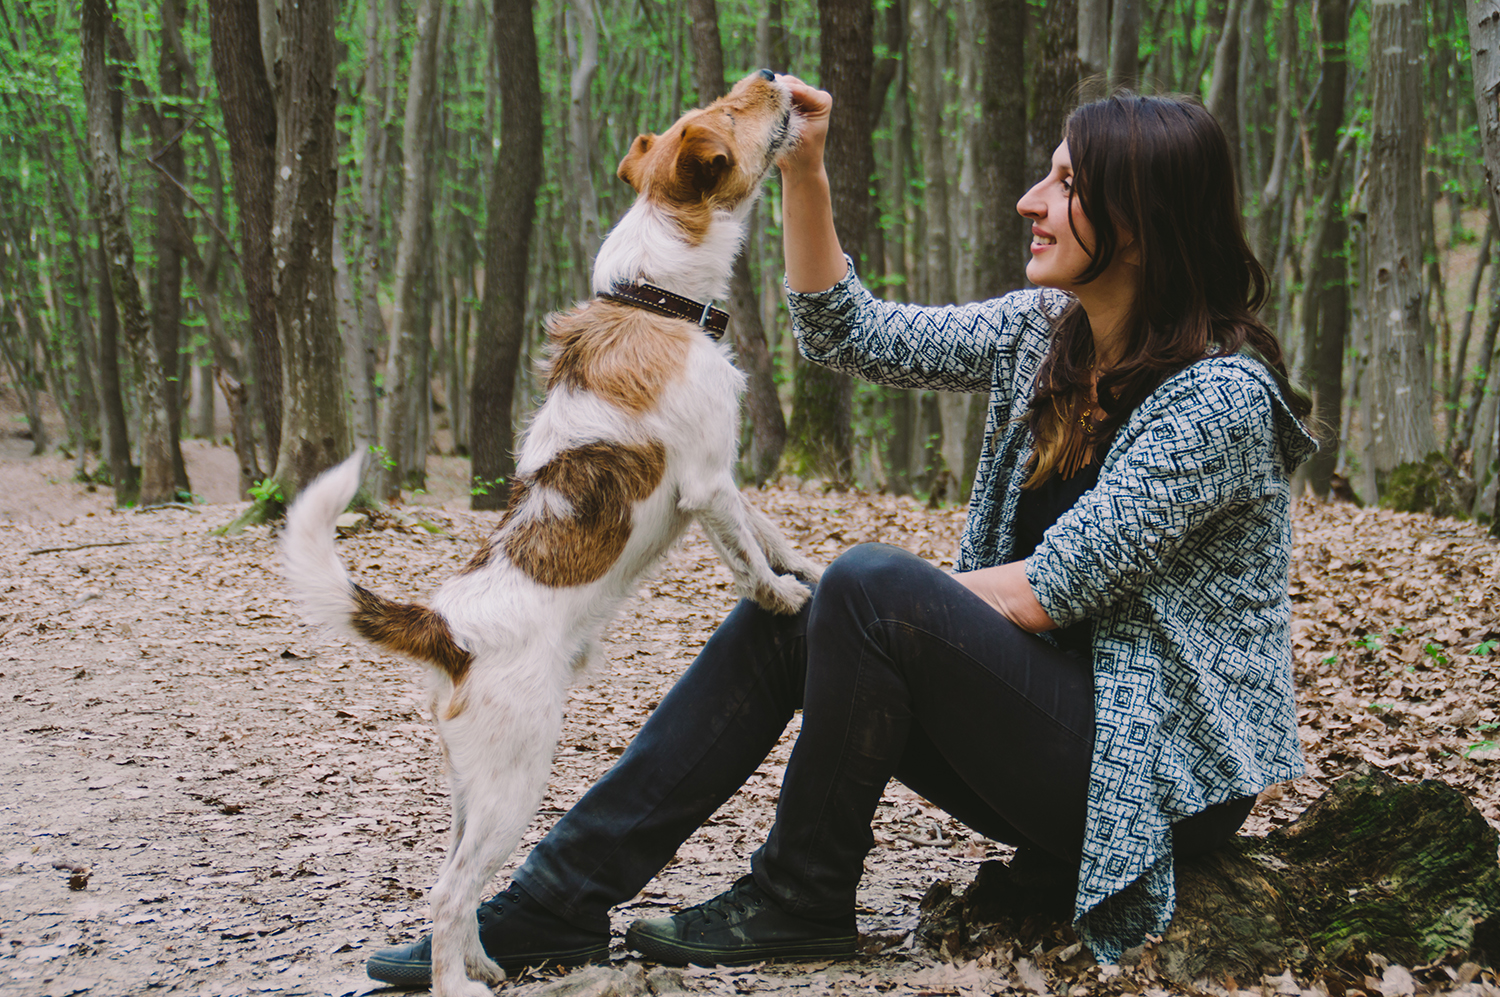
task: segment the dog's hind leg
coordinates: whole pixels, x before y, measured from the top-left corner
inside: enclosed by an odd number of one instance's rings
[[[474,912],[486,887],[510,856],[539,808],[561,724],[563,689],[561,683],[550,693],[535,688],[552,677],[505,675],[511,685],[503,699],[470,687],[462,714],[441,719],[438,726],[448,755],[456,822],[462,823],[431,895],[433,922],[433,992],[438,997],[487,997],[491,991],[481,980],[497,982],[505,978],[502,969],[484,953]],[[515,687],[523,683],[531,688],[521,691]]]

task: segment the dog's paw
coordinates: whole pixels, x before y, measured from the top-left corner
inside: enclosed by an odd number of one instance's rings
[[[811,560],[798,556],[794,556],[789,558],[783,563],[774,566],[778,572],[789,573],[808,584],[815,585],[820,581],[823,568]]]
[[[477,957],[471,956],[466,957],[466,973],[472,980],[485,981],[490,984],[498,984],[506,979],[505,971],[496,963],[481,951]]]
[[[760,583],[752,596],[753,600],[764,609],[776,613],[790,615],[797,613],[810,598],[811,592],[802,582],[792,575],[778,575],[773,580]]]
[[[461,982],[448,985],[438,983],[433,986],[432,992],[435,997],[494,997],[494,991],[490,985],[473,979],[466,979]]]

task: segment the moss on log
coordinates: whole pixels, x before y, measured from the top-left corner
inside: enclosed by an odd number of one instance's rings
[[[1263,838],[1240,837],[1212,853],[1179,862],[1177,914],[1164,937],[1146,950],[1159,976],[1182,986],[1201,980],[1250,979],[1291,969],[1301,978],[1321,977],[1330,982],[1364,978],[1371,953],[1407,967],[1471,961],[1494,966],[1500,959],[1500,837],[1464,796],[1440,781],[1403,783],[1364,767],[1336,783],[1295,822]],[[972,956],[987,947],[1018,942],[1025,946],[1061,925],[1055,891],[1036,890],[1003,864],[985,862],[972,885],[960,896],[940,883],[926,898],[918,939],[953,956]]]
[[[1401,464],[1384,475],[1380,485],[1380,505],[1402,512],[1427,512],[1436,516],[1468,518],[1475,496],[1475,488],[1443,453],[1434,451],[1422,460]]]

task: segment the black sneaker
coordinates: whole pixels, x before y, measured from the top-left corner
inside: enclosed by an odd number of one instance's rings
[[[720,896],[665,918],[635,921],[626,934],[627,947],[640,951],[651,960],[670,965],[735,966],[776,959],[799,959],[852,956],[856,951],[855,913],[829,921],[810,919],[788,913],[775,904],[747,874]]]
[[[509,888],[480,905],[476,913],[481,942],[487,954],[511,976],[527,968],[557,967],[569,968],[608,960],[609,935],[580,929],[545,908],[513,883]],[[406,946],[378,951],[369,958],[366,968],[369,978],[401,986],[421,986],[431,982],[432,938],[428,935]]]

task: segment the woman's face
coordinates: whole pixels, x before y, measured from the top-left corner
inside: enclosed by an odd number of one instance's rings
[[[1073,174],[1068,146],[1065,140],[1054,151],[1050,172],[1018,201],[1017,211],[1032,222],[1031,258],[1026,267],[1027,277],[1034,285],[1072,291],[1077,291],[1076,279],[1091,262],[1090,252],[1094,249],[1094,232],[1077,199],[1072,196]]]

